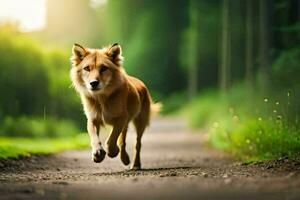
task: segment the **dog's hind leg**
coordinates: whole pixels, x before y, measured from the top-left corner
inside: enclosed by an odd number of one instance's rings
[[[137,117],[133,122],[134,122],[134,127],[135,125],[137,135],[136,138],[135,148],[133,160],[131,167],[131,169],[141,169],[141,161],[140,156],[141,146],[141,142],[142,136],[147,125],[148,124],[144,122],[141,117]]]
[[[127,134],[128,124],[123,130],[121,134],[118,139],[118,144],[120,151],[120,156],[121,160],[124,165],[128,165],[130,163],[130,159],[128,153],[126,151],[126,136]]]
[[[151,98],[148,91],[145,89],[144,97],[142,101],[141,111],[140,112],[133,121],[136,131],[137,136],[136,139],[135,150],[133,160],[131,167],[131,169],[141,169],[141,161],[140,157],[141,145],[141,140],[144,132],[147,126],[149,125],[150,115]]]

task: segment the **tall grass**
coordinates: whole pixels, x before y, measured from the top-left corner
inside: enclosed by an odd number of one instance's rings
[[[297,97],[295,93],[288,91],[277,92],[269,97],[262,97],[258,94],[252,95],[242,84],[231,89],[226,96],[221,97],[216,91],[210,91],[203,94],[197,99],[190,104],[182,111],[188,118],[191,126],[196,127],[208,128],[210,138],[209,143],[214,147],[232,153],[242,159],[250,160],[265,159],[271,159],[286,156],[296,156],[300,151],[300,128],[298,118]]]
[[[0,124],[0,136],[13,137],[28,137],[39,138],[70,137],[77,135],[80,132],[77,126],[75,126],[73,122],[69,120],[63,119],[58,120],[52,117],[42,118],[44,117],[30,117],[26,116],[14,117],[6,116]]]
[[[51,138],[25,138],[19,137],[15,138],[7,137],[0,137],[0,159],[7,158],[15,158],[33,155],[34,154],[45,154],[56,153],[64,150],[73,149],[79,149],[88,147],[89,145],[88,134],[80,134],[74,137],[64,138],[55,138],[57,139]]]

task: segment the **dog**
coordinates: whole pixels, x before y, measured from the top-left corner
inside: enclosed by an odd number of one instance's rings
[[[160,108],[160,103],[153,103],[150,93],[144,83],[140,80],[127,74],[123,67],[123,59],[121,46],[116,43],[99,49],[86,48],[78,44],[74,44],[72,50],[71,62],[72,66],[70,72],[71,79],[75,90],[79,93],[87,120],[87,129],[89,134],[92,150],[92,158],[94,162],[98,163],[102,162],[105,157],[107,150],[107,155],[112,158],[116,157],[119,153],[123,165],[130,165],[130,160],[129,156],[126,150],[126,136],[129,122],[133,121],[137,135],[133,160],[130,169],[141,169],[141,161],[140,156],[142,135],[149,124],[151,112],[159,112]],[[104,149],[99,138],[100,127],[106,124],[111,125],[113,128],[106,142],[106,151]]]

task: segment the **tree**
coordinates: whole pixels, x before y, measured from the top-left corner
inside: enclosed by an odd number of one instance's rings
[[[69,0],[52,0],[47,2],[46,23],[47,25],[44,32],[43,37],[53,42],[54,41],[60,44],[72,44],[75,42],[80,42],[84,44],[92,44],[95,39],[96,35],[99,39],[102,31],[98,29],[100,28],[94,26],[97,22],[96,12],[90,5],[90,0],[75,0],[77,1]]]
[[[230,20],[229,9],[230,9],[229,0],[223,0],[222,11],[222,17],[223,15],[222,22],[222,43],[221,56],[221,60],[219,74],[219,79],[220,89],[222,93],[228,90],[230,82],[230,77],[231,53],[231,46],[230,27],[230,23],[229,25]]]
[[[270,0],[260,0],[259,3],[259,52],[260,68],[259,66],[260,78],[260,87],[263,95],[267,94],[270,84],[270,66],[269,43],[271,35],[270,34],[270,23],[269,25],[270,10],[272,1]]]
[[[198,87],[197,88],[198,80],[198,71],[197,67],[198,63],[198,47],[197,49],[198,41],[198,36],[199,38],[198,29],[199,13],[197,7],[197,2],[195,1],[190,1],[189,10],[189,16],[190,24],[187,34],[188,32],[187,38],[188,42],[187,53],[189,57],[184,58],[188,60],[188,88],[189,98],[191,99],[195,97],[197,93]]]
[[[131,3],[127,3],[126,7],[120,7],[121,1],[108,1],[108,8],[111,9],[110,15],[114,15],[114,19],[122,19],[122,26],[116,26],[113,24],[105,27],[113,36],[110,33],[110,38],[120,38],[123,49],[125,59],[124,66],[127,72],[132,75],[136,76],[144,81],[151,91],[156,91],[157,96],[163,97],[173,92],[184,89],[186,82],[186,74],[178,63],[179,59],[179,50],[182,33],[186,28],[188,20],[188,1],[184,0],[174,2],[170,0],[166,1],[157,0],[149,1],[144,1],[134,0],[130,0]],[[121,8],[122,12],[113,11],[114,7]],[[124,21],[127,14],[131,17]]]
[[[245,77],[248,89],[252,90],[253,86],[253,43],[254,39],[253,34],[253,1],[251,0],[249,1],[247,1],[246,6],[246,64],[245,62],[246,68],[246,77]]]

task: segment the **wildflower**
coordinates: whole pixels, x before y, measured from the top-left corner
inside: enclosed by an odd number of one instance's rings
[[[278,120],[282,119],[282,117],[283,116],[279,115],[277,117]]]
[[[276,105],[279,105],[279,102],[276,102]]]
[[[268,102],[268,99],[266,98],[265,97],[264,102]]]
[[[234,113],[234,108],[230,107],[229,109],[229,113],[232,114]]]
[[[239,118],[236,114],[235,116],[232,117],[234,118],[232,118],[235,123],[238,123],[239,122]]]
[[[277,113],[277,110],[273,110],[274,113]]]
[[[290,96],[290,92],[287,92],[287,96],[289,97]]]
[[[214,128],[218,128],[219,127],[219,123],[218,122],[214,122],[213,125]]]

